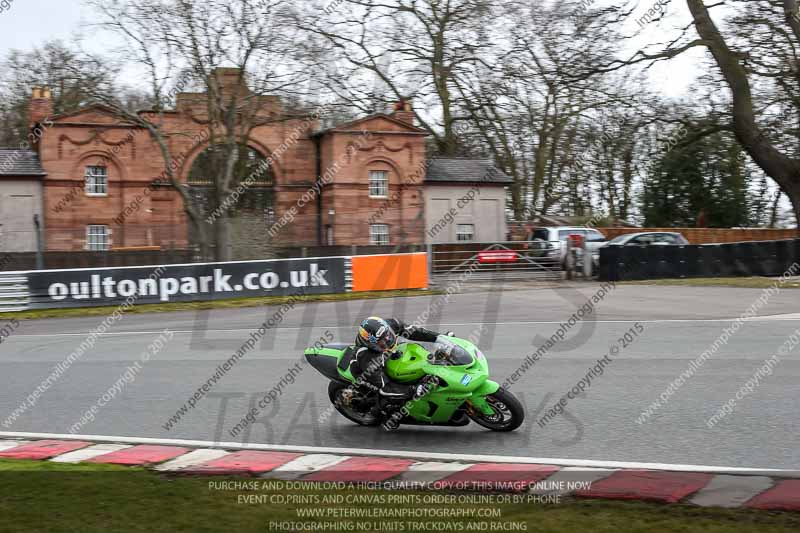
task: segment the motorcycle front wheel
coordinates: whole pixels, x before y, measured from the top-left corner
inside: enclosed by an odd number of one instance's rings
[[[331,381],[328,387],[328,392],[330,401],[338,412],[348,419],[360,425],[367,426],[375,426],[379,424],[380,420],[376,415],[370,414],[370,407],[364,411],[357,409],[351,405],[345,405],[342,396],[345,390],[349,389],[351,385],[343,383]]]
[[[487,415],[475,409],[470,409],[468,414],[471,419],[478,424],[490,430],[502,432],[508,432],[516,429],[524,422],[524,410],[522,404],[509,392],[501,388],[496,392],[485,397],[487,401],[494,411],[494,415]]]

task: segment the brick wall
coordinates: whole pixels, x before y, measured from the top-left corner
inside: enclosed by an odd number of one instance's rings
[[[392,118],[378,115],[352,122],[329,131],[322,141],[322,155],[323,175],[329,172],[330,180],[323,193],[323,225],[333,225],[333,241],[335,245],[370,245],[370,223],[389,225],[389,237],[391,245],[420,244],[424,242],[423,198],[422,176],[426,157],[424,138],[425,134],[410,124],[396,121]],[[388,198],[376,198],[369,195],[369,174],[371,170],[388,172]]]
[[[326,131],[322,139],[322,172],[332,169],[329,183],[323,188],[322,221],[318,215],[317,194],[312,190],[317,172],[313,121],[298,119],[271,122],[253,129],[247,145],[265,157],[283,145],[287,148],[273,164],[275,221],[293,213],[274,235],[267,235],[267,224],[259,224],[251,217],[243,217],[231,227],[232,238],[241,243],[234,255],[260,257],[271,252],[272,245],[317,245],[318,224],[333,225],[333,241],[337,244],[370,244],[369,216],[380,211],[379,222],[390,225],[390,244],[423,243],[422,183],[408,183],[406,178],[425,162],[425,133],[412,125],[384,115],[376,115]],[[185,248],[191,244],[189,225],[179,194],[170,187],[150,192],[147,185],[162,174],[164,164],[158,147],[145,131],[125,125],[104,108],[97,106],[53,118],[53,124],[43,135],[39,153],[47,175],[43,182],[43,195],[46,249],[50,251],[79,251],[85,247],[87,225],[105,225],[113,231],[113,247],[150,246]],[[204,104],[203,95],[179,94],[176,111],[165,113],[162,129],[169,134],[170,149],[177,166],[175,173],[180,181],[186,182],[194,161],[208,145],[207,126],[202,123]],[[108,194],[89,196],[84,193],[84,175],[87,165],[107,166]],[[391,208],[381,211],[386,199],[369,197],[368,174],[370,170],[389,170]],[[265,98],[264,115],[280,112],[279,102],[271,96]],[[171,228],[166,233],[151,228]],[[126,213],[123,223],[118,222],[121,213]]]

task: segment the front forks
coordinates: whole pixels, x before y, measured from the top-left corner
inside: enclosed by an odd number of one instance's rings
[[[468,408],[467,407],[468,414],[473,415],[477,413],[475,412],[480,412],[486,416],[490,416],[495,414],[495,412],[484,396],[478,397],[473,397],[469,400],[466,401]]]
[[[487,396],[495,393],[499,388],[499,384],[490,380],[487,380],[477,389],[473,393],[472,397],[467,401],[468,407],[468,412],[470,409],[472,413],[478,411],[487,416],[495,415],[495,411],[487,400]]]

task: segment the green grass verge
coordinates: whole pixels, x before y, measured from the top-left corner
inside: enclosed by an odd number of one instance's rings
[[[279,488],[276,481],[252,479],[248,480],[272,485],[261,490],[227,490],[219,484],[227,480],[221,478],[169,477],[141,469],[98,465],[72,465],[27,461],[0,460],[0,532],[72,532],[91,533],[124,532],[203,532],[338,531],[498,531],[507,530],[564,533],[585,532],[703,532],[707,533],[794,532],[800,530],[800,514],[703,508],[686,505],[670,505],[592,500],[563,500],[559,503],[509,503],[488,502],[407,503],[389,498],[448,496],[443,493],[424,493],[371,490],[305,490],[294,486]],[[448,514],[460,509],[484,509],[501,515],[488,518],[455,518],[451,516],[419,518],[306,518],[298,516],[302,509],[360,510],[361,509],[445,509]],[[276,496],[317,497],[317,502],[270,503],[269,498]],[[243,502],[240,496],[260,496],[267,501]],[[277,527],[274,522],[292,522],[302,524],[291,528]],[[346,501],[355,496],[372,498],[372,503]],[[346,499],[344,504],[324,502],[326,496]],[[485,496],[462,493],[449,496],[453,498]],[[497,526],[474,529],[480,521]],[[324,523],[330,524],[326,528],[311,529]],[[383,505],[375,502],[377,497],[385,498]]]
[[[209,301],[161,303],[155,304],[138,304],[129,308],[125,313],[152,313],[215,309],[227,309],[279,305],[291,301],[321,301],[325,302],[402,297],[425,296],[442,293],[441,291],[412,289],[408,290],[378,291],[296,296],[292,297],[282,296],[248,297]],[[92,316],[105,316],[115,311],[119,306],[104,306],[100,307],[60,309],[45,309],[3,313],[0,318],[5,319],[15,318],[20,320],[27,319],[81,317]]]
[[[764,277],[724,277],[722,278],[689,278],[667,279],[644,280],[638,281],[625,281],[620,283],[633,285],[690,286],[704,287],[709,286],[748,288],[767,288],[772,286],[778,281],[774,278]],[[795,278],[780,285],[783,288],[800,288],[800,279]]]

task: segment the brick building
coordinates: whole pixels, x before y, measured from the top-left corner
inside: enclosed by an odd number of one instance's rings
[[[267,191],[268,203],[237,217],[232,223],[231,242],[249,248],[251,253],[234,256],[258,256],[263,244],[418,244],[426,241],[425,190],[428,166],[425,144],[426,132],[414,125],[414,115],[407,103],[398,104],[392,114],[379,113],[329,128],[321,128],[318,115],[287,117],[277,97],[250,95],[260,101],[259,112],[264,118],[283,117],[254,127],[245,143],[256,158],[273,160],[268,172],[251,186]],[[30,104],[30,126],[39,134],[24,160],[36,163],[35,175],[24,178],[40,185],[46,250],[99,250],[138,247],[186,248],[191,242],[191,230],[179,193],[168,185],[152,186],[163,173],[164,164],[160,149],[145,130],[120,120],[109,109],[96,105],[53,117],[49,90],[35,88]],[[177,93],[175,110],[164,112],[161,129],[165,132],[180,182],[201,190],[190,174],[195,162],[209,147],[205,94]],[[219,68],[216,73],[224,90],[249,90],[238,85],[239,70]],[[508,179],[502,176],[488,183],[483,177],[482,186],[495,186],[502,190]],[[469,183],[462,163],[457,182],[462,187]],[[474,181],[479,182],[485,162],[476,162]],[[447,178],[438,173],[435,184],[440,187]],[[323,186],[314,189],[318,174]]]

